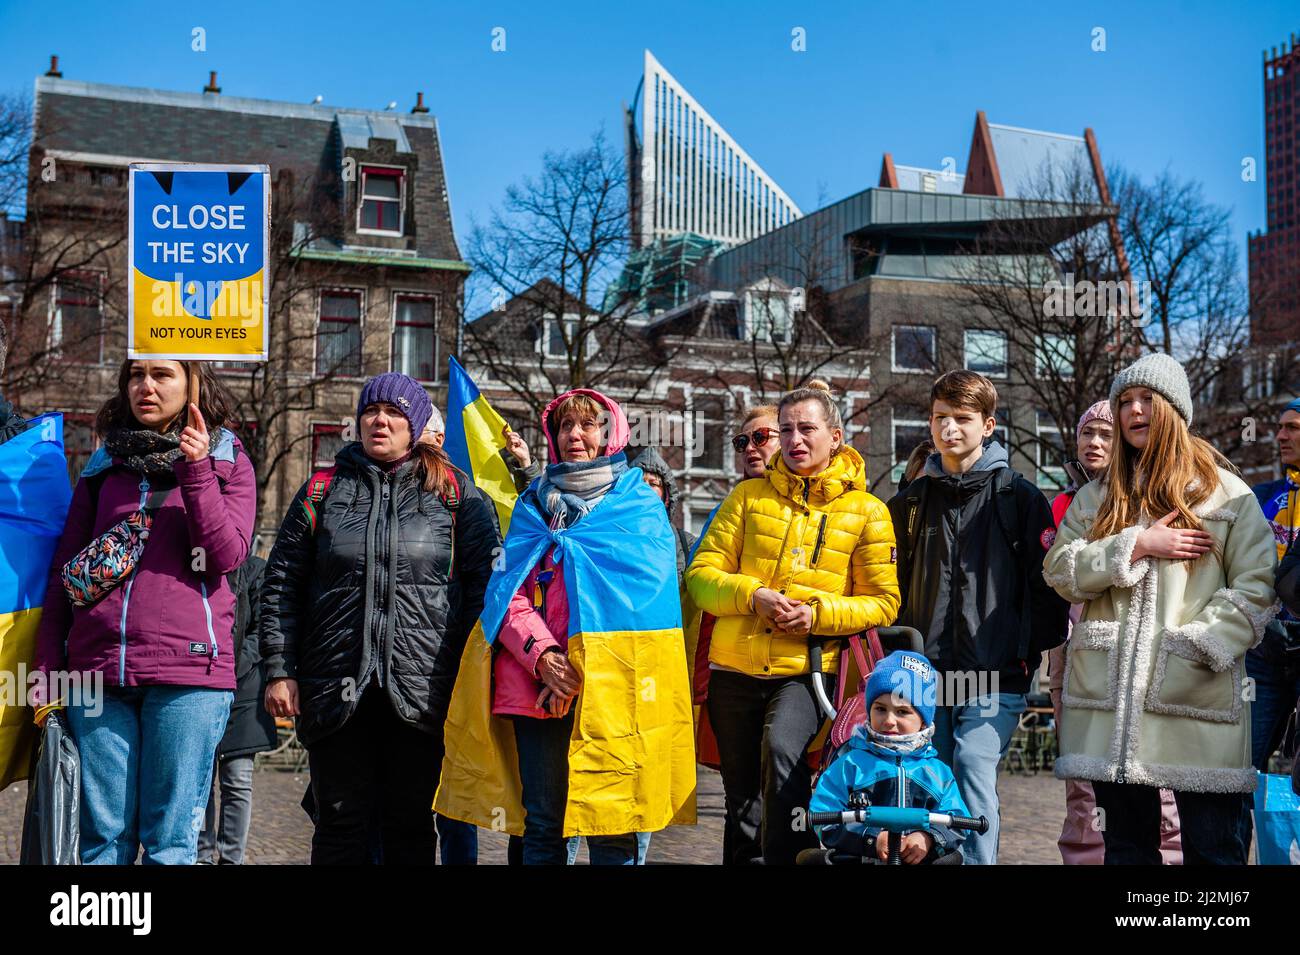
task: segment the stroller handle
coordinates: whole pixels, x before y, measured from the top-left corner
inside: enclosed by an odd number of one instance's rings
[[[892,832],[927,830],[935,826],[941,826],[956,830],[973,830],[982,834],[988,832],[989,822],[983,815],[977,818],[945,813],[932,813],[923,809],[873,806],[864,808],[839,811],[809,813],[809,824],[816,826],[861,823]]]
[[[822,641],[830,639],[845,639],[841,637],[827,637],[816,635],[809,635],[809,659],[812,690],[817,703],[827,719],[834,720],[837,715],[837,710],[826,691],[822,661]],[[888,639],[906,638],[912,652],[922,656],[924,652],[924,639],[918,629],[902,626],[874,627],[878,638],[883,642]]]

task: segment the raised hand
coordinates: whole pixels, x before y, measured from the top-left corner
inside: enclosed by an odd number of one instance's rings
[[[199,461],[208,456],[209,452],[209,434],[198,406],[193,403],[189,403],[189,423],[180,436],[180,446],[187,460],[193,463]]]
[[[506,439],[508,452],[515,458],[521,467],[528,467],[531,462],[531,453],[525,440],[516,432],[510,429],[508,425],[503,429],[503,435]]]

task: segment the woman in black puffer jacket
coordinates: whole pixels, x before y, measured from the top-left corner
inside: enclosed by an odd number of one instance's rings
[[[443,755],[443,724],[462,650],[481,609],[499,535],[492,506],[437,446],[416,443],[433,409],[421,384],[404,375],[389,372],[366,382],[356,410],[361,440],[340,450],[333,471],[313,476],[291,503],[270,558],[263,587],[261,640],[267,678],[266,705],[272,716],[297,716],[297,733],[308,752],[316,814],[312,864],[365,864],[371,857],[366,831],[373,817],[382,819],[382,855],[389,864],[433,864],[436,842],[432,806]]]

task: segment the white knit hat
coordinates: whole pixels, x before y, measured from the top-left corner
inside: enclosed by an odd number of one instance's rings
[[[1192,422],[1193,408],[1189,382],[1183,367],[1177,360],[1165,353],[1153,353],[1144,356],[1118,373],[1111,386],[1109,397],[1113,410],[1118,414],[1118,398],[1126,390],[1133,387],[1146,387],[1159,394],[1169,402],[1189,426]]]
[[[443,417],[439,409],[434,405],[432,409],[430,417],[423,432],[433,434],[441,434],[445,433],[445,425]]]

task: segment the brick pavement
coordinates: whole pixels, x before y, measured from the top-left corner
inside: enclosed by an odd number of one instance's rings
[[[1064,784],[1049,775],[1003,775],[1000,783],[1003,811],[1001,861],[1006,864],[1060,864],[1055,844],[1063,814]],[[254,775],[254,816],[247,849],[248,864],[299,864],[308,862],[312,826],[299,806],[308,776],[274,768],[259,768]],[[654,836],[647,861],[652,864],[715,864],[720,862],[722,821],[722,794],[719,776],[708,769],[699,770],[698,826],[671,828]],[[0,864],[17,863],[26,785],[21,782],[0,793]],[[505,864],[506,836],[484,830],[480,834],[480,861],[485,864]],[[579,861],[587,859],[584,846]]]

